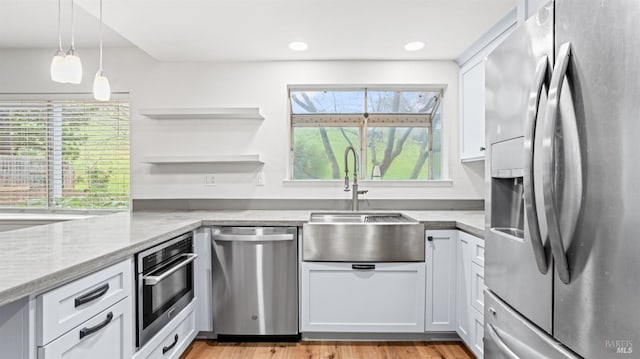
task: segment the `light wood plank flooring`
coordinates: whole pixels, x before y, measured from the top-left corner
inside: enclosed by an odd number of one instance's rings
[[[274,343],[219,343],[214,341],[195,340],[180,359],[211,359],[215,358],[234,359],[296,359],[300,358],[307,359],[403,359],[407,358],[448,359],[474,359],[473,355],[460,342],[324,342]]]

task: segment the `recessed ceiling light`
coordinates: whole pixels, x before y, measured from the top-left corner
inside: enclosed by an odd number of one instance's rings
[[[290,43],[289,44],[289,48],[294,51],[304,51],[308,49],[308,44],[304,42],[298,41],[294,41]]]
[[[404,47],[406,51],[417,51],[422,49],[425,45],[425,43],[421,41],[413,41],[413,42],[406,43]]]

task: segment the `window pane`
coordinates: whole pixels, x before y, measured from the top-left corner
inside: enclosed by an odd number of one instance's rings
[[[293,171],[293,179],[340,179],[344,178],[344,154],[345,148],[351,144],[356,149],[356,153],[359,153],[359,129],[355,127],[295,127],[293,134],[294,138],[293,145],[293,154],[294,158]],[[349,155],[350,179],[353,173],[352,163],[353,159]]]
[[[308,91],[295,90],[297,91],[291,91],[291,101],[292,113],[297,114],[334,113],[346,114],[361,113],[365,113],[364,104],[364,91],[344,90]]]
[[[431,179],[437,180],[442,179],[442,139],[441,141],[442,133],[442,125],[441,114],[442,106],[438,106],[438,107],[432,117],[433,136],[432,157],[432,170],[433,176]]]
[[[378,171],[374,168],[379,167],[380,180],[413,180],[440,179],[437,177],[429,178],[429,158],[428,127],[370,127],[367,132],[368,140],[368,170],[365,179],[377,179]]]
[[[368,105],[367,112],[372,113],[431,113],[436,99],[439,94],[438,92],[410,91],[382,91],[370,90],[367,92],[368,98]]]
[[[47,207],[47,119],[48,113],[46,108],[33,107],[28,104],[15,104],[0,112],[0,207]]]
[[[122,106],[117,103],[65,103],[63,107],[62,142],[62,192],[55,196],[55,206],[65,208],[127,208],[129,197],[129,115],[128,106]]]
[[[129,207],[129,106],[126,102],[115,101],[107,102],[85,101],[28,101],[12,102],[0,102],[0,207],[20,207],[122,209]]]

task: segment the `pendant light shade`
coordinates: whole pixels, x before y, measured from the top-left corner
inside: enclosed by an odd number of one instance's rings
[[[82,64],[80,58],[72,47],[67,53],[64,59],[64,71],[66,75],[67,82],[73,84],[80,84],[82,80],[83,73]]]
[[[94,80],[93,86],[93,90],[94,98],[99,101],[109,101],[111,92],[109,81],[107,77],[105,76],[103,71],[99,70],[96,74]]]
[[[54,82],[65,83],[66,81],[65,54],[62,48],[61,33],[61,2],[62,1],[58,0],[58,49],[53,58],[50,66],[50,70],[51,78]]]
[[[80,84],[82,80],[83,73],[81,60],[77,54],[75,48],[75,35],[74,12],[74,1],[72,0],[71,3],[71,46],[67,53],[65,57],[64,66],[66,74],[66,79],[68,83],[76,84]]]
[[[66,76],[65,57],[65,53],[62,51],[58,51],[54,56],[51,63],[50,69],[51,75],[51,79],[55,82],[62,83],[66,83]]]
[[[103,69],[103,46],[102,39],[103,11],[102,0],[100,0],[100,20],[99,43],[100,50],[99,69],[95,76],[93,86],[93,90],[94,98],[99,101],[108,101],[110,98],[111,90],[108,78],[105,76]]]

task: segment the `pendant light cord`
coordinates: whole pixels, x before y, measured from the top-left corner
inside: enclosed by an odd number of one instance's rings
[[[103,37],[102,33],[103,29],[103,9],[102,0],[100,0],[100,23],[99,34],[100,44],[99,42],[100,50],[100,60],[99,67],[101,73],[103,69]]]
[[[59,51],[61,52],[63,51],[62,47],[62,43],[61,24],[61,0],[58,0],[58,33],[59,47]]]
[[[75,33],[74,14],[74,0],[71,0],[71,49],[74,50],[75,50]]]

